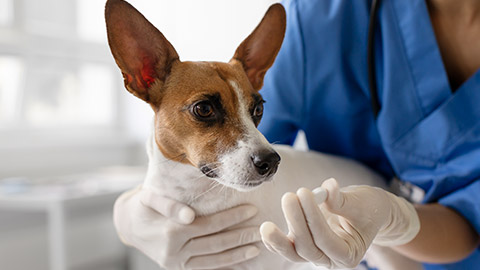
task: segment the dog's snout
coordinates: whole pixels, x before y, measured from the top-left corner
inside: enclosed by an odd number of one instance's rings
[[[279,155],[275,151],[269,150],[265,151],[263,151],[253,155],[251,157],[253,163],[255,168],[259,175],[263,176],[267,176],[272,174],[276,172],[281,159]]]

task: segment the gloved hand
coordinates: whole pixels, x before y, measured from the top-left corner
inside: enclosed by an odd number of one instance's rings
[[[419,218],[412,204],[382,189],[368,186],[350,186],[340,189],[335,179],[329,179],[324,182],[320,188],[315,189],[313,194],[310,190],[303,188],[299,189],[296,194],[286,193],[282,198],[282,207],[289,231],[288,235],[284,234],[276,225],[270,222],[263,223],[260,229],[263,242],[270,251],[277,253],[291,261],[300,262],[308,261],[331,269],[352,268],[358,265],[364,256],[369,246],[373,243],[384,246],[393,246],[407,243],[415,237],[420,228]]]
[[[190,208],[183,204],[158,195],[148,190],[142,190],[140,187],[124,193],[117,200],[114,207],[114,222],[117,232],[124,243],[140,250],[163,267],[169,270],[186,269],[215,269],[236,264],[255,257],[259,254],[259,249],[251,244],[260,240],[258,226],[253,226],[234,229],[229,228],[251,218],[257,213],[257,209],[250,205],[243,205],[207,216],[195,218],[195,212]]]

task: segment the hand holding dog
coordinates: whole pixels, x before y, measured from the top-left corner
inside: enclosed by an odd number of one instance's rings
[[[340,189],[335,179],[329,179],[322,184],[321,188],[316,190],[316,196],[310,190],[303,188],[299,189],[296,194],[286,193],[282,199],[282,207],[289,231],[288,235],[284,234],[276,225],[270,222],[265,222],[260,229],[263,241],[269,250],[295,262],[311,262],[317,265],[332,269],[345,268],[352,268],[358,265],[372,243],[384,246],[394,246],[409,243],[417,234],[420,227],[418,216],[413,206],[405,200],[379,188],[367,186],[351,186]]]
[[[250,244],[260,241],[258,227],[254,226],[235,229],[228,229],[249,219],[255,215],[257,210],[254,206],[246,205],[240,206],[207,216],[195,218],[195,212],[190,208],[183,204],[158,195],[148,190],[144,190],[140,187],[125,193],[117,199],[114,209],[114,222],[118,233],[124,243],[140,250],[164,268],[169,269],[215,269],[239,263],[257,256],[259,252],[258,248]]]

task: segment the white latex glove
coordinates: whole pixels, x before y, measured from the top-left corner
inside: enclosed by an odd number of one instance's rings
[[[269,250],[295,262],[309,262],[332,269],[351,268],[358,266],[372,242],[378,245],[393,246],[407,243],[413,239],[419,231],[420,225],[417,213],[413,206],[409,202],[382,189],[369,186],[350,186],[340,189],[335,179],[329,179],[324,182],[321,187],[314,190],[316,195],[306,188],[299,189],[296,194],[286,193],[282,198],[282,207],[289,231],[288,235],[284,234],[276,225],[270,222],[263,223],[260,229],[263,242]]]
[[[229,228],[251,218],[257,213],[257,209],[250,205],[243,205],[208,216],[196,217],[194,211],[186,205],[152,193],[153,192],[139,188],[124,193],[117,200],[114,207],[114,222],[117,232],[124,243],[138,249],[160,265],[160,266],[169,270],[186,269],[215,269],[232,265],[251,259],[259,254],[259,250],[256,246],[251,244],[260,240],[258,226],[253,226],[234,229]]]

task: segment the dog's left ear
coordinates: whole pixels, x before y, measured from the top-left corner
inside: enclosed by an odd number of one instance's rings
[[[240,44],[232,58],[241,62],[251,84],[256,91],[260,90],[262,86],[265,73],[272,65],[283,41],[286,25],[286,16],[284,8],[281,4],[273,4],[267,11],[262,20],[253,32]]]
[[[179,59],[178,55],[174,48],[157,28],[156,28],[139,12],[135,8],[125,1],[121,0],[108,0],[105,9],[105,14],[108,38],[109,45],[116,62],[122,72],[127,90],[136,96],[153,105],[157,103],[160,98],[157,93],[153,92],[151,86],[155,83],[157,88],[161,88],[169,73],[173,62]]]

